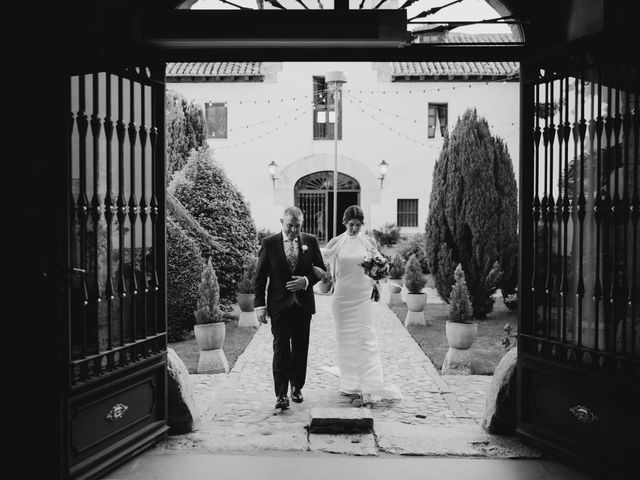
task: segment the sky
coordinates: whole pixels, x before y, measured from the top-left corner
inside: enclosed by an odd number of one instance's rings
[[[462,0],[461,2],[442,9],[437,13],[421,20],[436,21],[458,21],[481,20],[499,17],[501,16],[483,0]],[[457,28],[453,32],[466,33],[512,33],[507,25],[476,25]],[[418,0],[408,8],[408,19],[425,10],[450,3],[452,0]],[[235,8],[219,0],[199,0],[191,9],[235,9]],[[318,2],[321,2],[325,9],[333,8],[334,0],[301,0],[311,9],[319,9]],[[295,0],[279,0],[280,3],[288,9],[300,9],[304,8]],[[255,9],[257,0],[227,0],[233,3]],[[403,0],[388,0],[381,8],[395,9],[405,1]],[[362,0],[350,0],[351,9],[357,9]],[[365,0],[368,7],[378,4],[380,0]],[[265,8],[275,8],[269,5],[265,0]]]

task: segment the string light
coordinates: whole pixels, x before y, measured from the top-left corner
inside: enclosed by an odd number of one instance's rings
[[[381,108],[375,106],[352,95],[344,95],[353,101],[352,103],[356,101],[361,104],[365,105],[377,111],[391,116],[395,119],[399,119],[404,120],[411,122],[415,124],[419,124],[428,125],[428,121],[413,118],[404,116],[397,113],[391,112]],[[495,128],[507,125],[507,126],[511,126],[516,125],[516,122],[504,122],[498,123],[489,124],[489,128]],[[452,126],[449,126],[449,131],[451,131]]]
[[[478,86],[487,87],[491,84],[502,84],[511,79],[515,80],[519,78],[519,74],[517,74],[502,79],[479,82],[469,82],[461,84],[453,80],[457,85],[448,87],[441,87],[405,90],[351,90],[345,85],[343,88],[343,93],[361,94],[382,94],[380,95],[394,94],[398,95],[403,94],[416,94],[420,92],[424,94],[452,90],[466,86],[469,88],[478,87]],[[244,105],[259,104],[281,103],[305,99],[312,100],[315,95],[304,95],[270,98],[231,100],[223,103],[231,105],[238,104]],[[319,94],[329,92],[330,88],[318,90],[314,94]]]
[[[307,102],[304,104],[291,111],[279,114],[278,115],[248,124],[238,126],[233,128],[229,128],[229,132],[235,131],[243,129],[247,129],[254,126],[259,125],[288,116],[297,112],[306,107],[308,109],[311,104]]]
[[[297,120],[303,116],[303,114],[306,114],[313,109],[309,105],[308,108],[299,113],[294,117],[277,126],[273,128],[269,131],[240,142],[234,144],[218,146],[214,146],[213,149],[215,151],[222,150],[226,150],[239,147],[266,137],[272,133],[281,129],[288,125],[292,122]]]

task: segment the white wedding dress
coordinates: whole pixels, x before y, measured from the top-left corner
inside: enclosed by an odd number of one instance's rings
[[[331,263],[335,278],[332,308],[334,318],[337,344],[337,360],[339,371],[339,391],[344,394],[360,394],[366,402],[374,403],[383,400],[400,400],[402,396],[397,386],[384,384],[382,364],[375,328],[373,310],[379,306],[371,301],[372,283],[371,279],[365,275],[360,265],[367,251],[375,247],[368,239],[360,234],[351,236],[345,233],[337,237],[335,244],[330,248],[322,249],[324,260]]]

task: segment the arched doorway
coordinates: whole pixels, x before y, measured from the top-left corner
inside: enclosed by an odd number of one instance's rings
[[[303,211],[304,217],[303,230],[316,236],[320,242],[325,242],[334,236],[333,227],[333,207],[334,197],[333,193],[334,179],[332,171],[318,171],[300,178],[296,183],[294,189],[295,204]],[[354,177],[338,172],[337,216],[340,220],[345,209],[351,205],[360,203],[360,184]],[[345,231],[345,227],[338,221],[337,235]]]

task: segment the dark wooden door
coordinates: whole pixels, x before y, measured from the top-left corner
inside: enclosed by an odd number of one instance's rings
[[[71,478],[95,478],[155,441],[167,432],[165,269],[164,63],[151,68],[146,66],[118,69],[98,69],[68,76],[68,153],[65,166],[67,187],[66,228],[68,241],[62,258],[67,280],[65,290],[68,344],[62,354],[67,373],[63,380],[63,450],[65,475]]]
[[[610,478],[629,478],[636,451],[633,439],[640,426],[640,301],[640,257],[638,129],[640,114],[638,67],[595,46],[592,50],[552,56],[523,64],[523,158],[521,162],[521,247],[519,365],[519,433]]]

